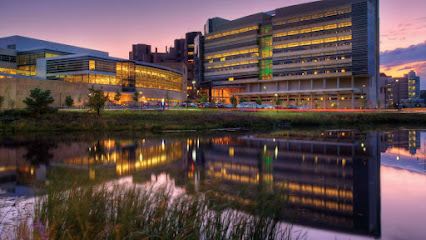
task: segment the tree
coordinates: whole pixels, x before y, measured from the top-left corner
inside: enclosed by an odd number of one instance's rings
[[[108,100],[108,96],[105,95],[103,90],[102,88],[98,89],[95,89],[93,85],[90,89],[89,87],[88,101],[87,106],[92,110],[96,111],[98,115],[99,116],[100,116],[100,112],[105,106],[106,101]]]
[[[136,102],[138,102],[139,92],[135,91],[132,97],[132,99]]]
[[[121,94],[119,89],[117,89],[115,94],[114,97],[114,101],[118,101],[117,102],[121,100]]]
[[[277,97],[276,102],[275,100],[276,105],[281,105],[282,104],[282,100],[281,99]]]
[[[2,96],[0,96],[0,111],[1,109],[5,98]]]
[[[239,99],[239,103],[243,103],[247,101],[246,100],[244,97],[242,97]]]
[[[201,98],[200,99],[201,102],[207,102],[208,100],[208,98],[206,94],[203,94]]]
[[[49,94],[51,94],[50,90],[42,91],[39,87],[34,89],[30,91],[30,96],[23,100],[23,101],[27,106],[27,111],[34,115],[40,115],[56,111],[52,107],[48,106],[55,101],[54,100],[53,97]]]
[[[230,101],[234,108],[237,106],[237,100],[235,96],[232,96],[230,99]]]
[[[65,105],[68,107],[72,107],[74,103],[74,99],[70,96],[67,96],[65,99]]]
[[[261,105],[262,103],[262,99],[261,101],[260,97],[259,97],[255,100],[256,104]]]

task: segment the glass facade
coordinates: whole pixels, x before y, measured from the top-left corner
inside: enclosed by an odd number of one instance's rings
[[[79,82],[96,84],[122,86],[122,90],[133,92],[136,87],[145,88],[160,89],[183,92],[183,82],[182,75],[170,70],[160,69],[155,67],[142,65],[132,61],[121,61],[114,59],[106,59],[89,56],[83,57],[68,58],[47,60],[46,67],[46,71],[48,75],[48,79],[54,79],[72,82]]]
[[[30,76],[37,76],[36,59],[49,58],[65,55],[69,54],[67,53],[50,50],[45,49],[41,49],[41,50],[22,52],[18,52],[17,57],[17,74],[19,75]]]

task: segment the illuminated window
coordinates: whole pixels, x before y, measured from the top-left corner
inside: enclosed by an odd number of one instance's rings
[[[93,60],[89,60],[89,70],[95,70],[95,61]]]
[[[234,81],[234,77],[231,77],[227,80],[231,81]]]

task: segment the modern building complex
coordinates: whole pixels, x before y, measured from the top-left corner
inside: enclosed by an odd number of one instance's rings
[[[315,108],[378,108],[379,84],[379,35],[378,0],[325,0],[276,9],[269,12],[259,13],[234,20],[215,18],[209,19],[205,25],[204,48],[204,76],[199,83],[202,87],[211,89],[211,95],[214,101],[228,101],[232,95],[251,101],[260,98],[264,101],[272,101],[278,98],[282,100],[283,104],[306,105]]]
[[[0,81],[0,85],[5,92],[0,92],[0,95],[7,94],[6,101],[15,102],[8,107],[22,107],[22,99],[29,95],[29,90],[39,86],[43,88],[50,89],[55,100],[55,105],[62,105],[62,100],[70,94],[74,99],[82,99],[75,104],[83,104],[89,87],[93,85],[97,87],[102,87],[109,96],[112,102],[117,89],[123,94],[120,103],[127,103],[132,102],[132,95],[136,92],[140,94],[139,101],[150,102],[156,102],[166,98],[172,102],[180,102],[186,99],[185,87],[187,83],[183,80],[181,72],[162,66],[136,61],[109,57],[109,53],[40,40],[18,36],[0,38],[0,78],[8,78]]]

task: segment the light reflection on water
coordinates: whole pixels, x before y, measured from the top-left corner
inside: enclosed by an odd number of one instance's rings
[[[307,230],[308,239],[403,238],[416,239],[426,235],[423,225],[426,214],[426,188],[425,154],[426,150],[426,132],[411,130],[401,130],[390,132],[362,132],[351,130],[303,132],[288,131],[269,134],[239,135],[175,137],[99,136],[48,136],[0,138],[0,200],[20,196],[33,196],[33,189],[41,189],[51,181],[51,176],[58,170],[70,172],[72,177],[82,181],[109,181],[132,175],[132,182],[149,184],[153,177],[167,175],[179,189],[189,191],[188,184],[196,191],[202,191],[205,182],[220,180],[224,190],[216,194],[221,197],[232,201],[236,190],[243,186],[249,186],[255,193],[258,186],[273,193],[278,189],[289,190],[288,208],[297,211],[296,217],[283,214],[283,220],[291,218],[297,229]],[[242,200],[250,205],[250,198]],[[64,183],[75,179],[63,179]]]

